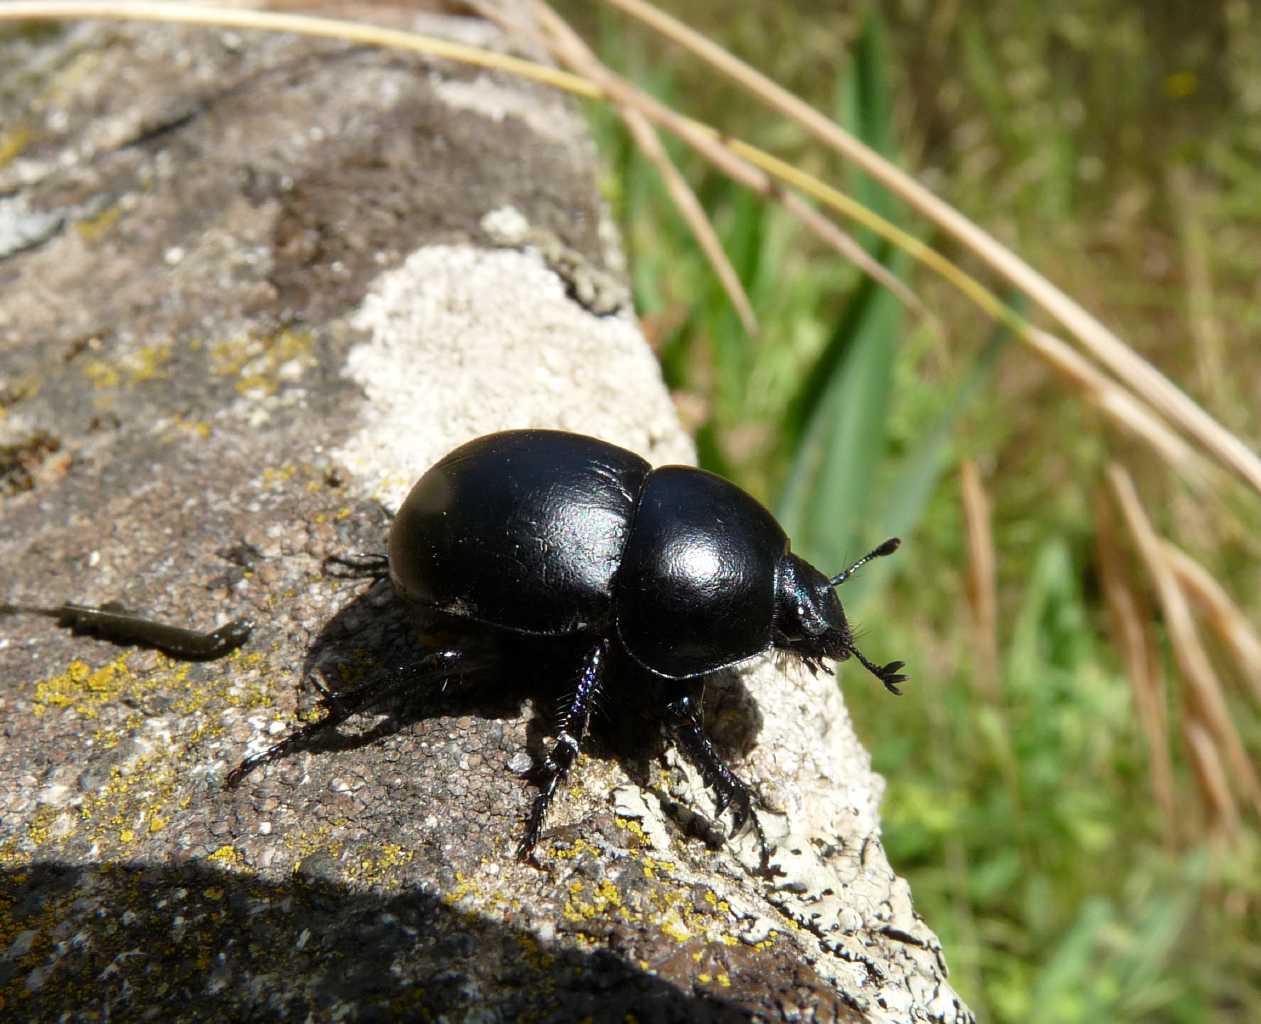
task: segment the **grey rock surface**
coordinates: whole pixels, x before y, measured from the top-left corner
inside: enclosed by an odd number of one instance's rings
[[[422,470],[461,440],[503,427],[548,426],[594,433],[664,464],[691,459],[654,361],[629,313],[560,277],[538,245],[504,246],[505,221],[561,241],[566,261],[617,278],[619,259],[594,188],[594,156],[577,112],[555,94],[495,75],[337,44],[274,36],[114,25],[0,34],[0,602],[111,601],[204,629],[238,614],[259,621],[252,643],[224,661],[190,664],[65,633],[43,618],[0,618],[0,1016],[26,1020],[442,1019],[449,1020],[969,1020],[947,981],[941,951],[880,848],[879,782],[854,736],[834,680],[766,662],[715,681],[706,714],[719,747],[757,791],[777,873],[761,878],[754,838],[718,839],[711,796],[663,738],[595,738],[548,823],[538,871],[512,858],[533,790],[521,775],[546,747],[549,704],[516,691],[416,695],[224,790],[224,774],[246,754],[265,748],[315,705],[314,674],[349,685],[408,658],[417,643],[404,609],[382,588],[352,588],[321,573],[326,555],[383,549],[388,514]],[[484,23],[429,18],[432,25],[494,41]]]

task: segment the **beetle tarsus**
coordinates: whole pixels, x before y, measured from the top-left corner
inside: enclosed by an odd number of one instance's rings
[[[548,777],[542,786],[531,807],[522,839],[518,845],[516,852],[517,860],[539,867],[534,851],[542,832],[543,824],[546,814],[562,776],[562,772],[551,766]]]
[[[730,801],[728,792],[724,790],[717,790],[715,798],[715,815],[720,818],[728,806]]]
[[[821,672],[826,675],[835,675],[834,670],[818,656],[805,655],[800,658],[813,678]]]
[[[881,667],[877,674],[886,688],[895,695],[901,695],[901,691],[897,684],[906,680],[908,676],[898,673],[905,663],[901,661],[893,661]]]
[[[746,827],[751,821],[756,819],[752,809],[751,798],[747,790],[737,795],[733,802],[732,813],[732,829],[730,834],[732,837],[742,834]]]
[[[896,695],[901,695],[901,689],[896,685],[907,680],[908,676],[899,672],[906,664],[902,661],[893,661],[881,666],[870,661],[858,648],[851,645],[849,649],[853,654],[867,670],[879,679],[889,692]]]
[[[259,753],[247,757],[225,777],[224,789],[235,789],[250,774],[258,768],[281,759],[321,734],[334,728],[354,713],[343,704],[326,700],[321,702],[328,712],[323,718],[306,724],[292,732],[279,742]]]

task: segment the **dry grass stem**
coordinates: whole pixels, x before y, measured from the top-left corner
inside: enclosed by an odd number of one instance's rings
[[[793,166],[738,139],[725,138],[727,149],[756,167],[814,197],[843,216],[865,226],[946,280],[993,318],[1006,326],[1103,411],[1115,424],[1146,442],[1193,487],[1201,491],[1206,485],[1205,466],[1195,451],[1142,403],[1061,339],[1036,327],[946,257],[846,195]],[[714,131],[653,102],[653,118],[660,114],[662,122],[687,139]]]
[[[734,180],[767,199],[779,202],[822,240],[916,311],[923,311],[924,306],[906,285],[875,259],[853,238],[798,197],[777,187],[771,174],[734,152],[739,140],[724,139],[712,128],[678,113],[601,64],[561,19],[553,13],[552,17],[580,44],[595,64],[590,65],[606,98],[625,109],[631,109],[670,131]],[[767,156],[754,148],[747,147],[754,155]]]
[[[1239,809],[1229,787],[1227,776],[1210,732],[1192,716],[1184,716],[1182,726],[1189,757],[1200,791],[1209,810],[1209,838],[1228,842],[1238,835],[1241,826]]]
[[[680,215],[688,225],[734,307],[746,331],[755,336],[759,329],[757,318],[746,292],[698,198],[670,159],[654,127],[640,111],[629,105],[614,101],[618,112],[639,149],[658,171]],[[537,20],[547,34],[546,44],[553,55],[564,64],[610,91],[607,78],[610,73],[572,29],[543,0],[537,0],[532,6]]]
[[[137,0],[8,0],[0,5],[0,21],[51,20],[132,20],[291,33],[417,53],[506,72],[592,99],[602,99],[600,88],[576,75],[530,61],[431,36],[340,19],[289,13],[186,3],[148,2]]]
[[[817,110],[708,39],[643,0],[603,0],[695,54],[780,113],[803,126],[825,144],[862,169],[937,226],[948,232],[1004,279],[1026,294],[1159,412],[1181,428],[1261,494],[1261,460],[1239,437],[1228,431],[1178,387],[1072,299],[999,242],[901,170]]]
[[[969,555],[967,582],[967,591],[972,612],[973,641],[977,670],[973,677],[986,698],[994,704],[999,700],[996,577],[996,558],[991,526],[990,503],[976,461],[968,459],[962,462],[960,469],[961,496],[965,520]]]
[[[778,191],[771,194],[795,217],[821,240],[880,284],[918,315],[936,322],[936,318],[913,291],[900,279],[870,255],[853,237],[794,193]],[[938,333],[944,333],[938,324]]]
[[[1163,544],[1151,526],[1131,479],[1123,468],[1114,463],[1108,468],[1108,479],[1139,553],[1155,586],[1175,659],[1185,682],[1187,703],[1193,715],[1204,723],[1217,747],[1223,751],[1235,783],[1257,813],[1261,815],[1261,781],[1232,721],[1218,680],[1201,642],[1184,595],[1165,556]]]
[[[1149,779],[1153,796],[1161,810],[1168,840],[1175,840],[1178,820],[1176,810],[1171,751],[1169,747],[1166,686],[1152,628],[1153,619],[1150,610],[1131,580],[1129,567],[1120,547],[1113,511],[1105,493],[1100,490],[1095,500],[1096,540],[1102,588],[1109,613],[1113,644],[1121,653],[1131,687],[1135,709],[1147,745]]]
[[[1023,339],[1054,369],[1070,382],[1120,428],[1144,441],[1169,465],[1197,490],[1204,490],[1208,475],[1202,457],[1129,392],[1103,373],[1059,337],[1035,327],[1029,326]]]
[[[1165,555],[1185,593],[1189,596],[1211,628],[1217,633],[1238,664],[1243,679],[1254,699],[1261,705],[1261,639],[1249,620],[1221,585],[1205,568],[1170,541],[1164,540],[1163,545]]]
[[[518,59],[411,33],[347,22],[268,12],[134,2],[15,2],[0,7],[0,21],[40,17],[62,19],[89,17],[125,18],[288,31],[403,49],[506,71],[593,99],[612,99],[630,106],[690,144],[729,176],[765,196],[776,197],[784,194],[772,178],[793,185],[842,215],[873,231],[948,281],[984,310],[1008,326],[1071,379],[1086,386],[1086,392],[1116,423],[1135,432],[1193,484],[1200,484],[1202,475],[1187,446],[1154,416],[1060,340],[1038,330],[952,261],[844,194],[795,167],[740,140],[721,136],[713,128],[679,114],[611,75],[605,88],[580,76]],[[904,286],[851,239],[846,256],[902,298],[907,294]],[[824,234],[831,245],[842,237],[834,227]],[[789,211],[802,211],[801,201],[785,203]],[[818,232],[818,220],[806,219],[806,225]]]

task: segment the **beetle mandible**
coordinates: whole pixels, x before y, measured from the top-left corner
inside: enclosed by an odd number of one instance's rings
[[[661,718],[716,794],[719,814],[730,805],[737,832],[754,816],[749,788],[722,762],[703,729],[699,694],[705,677],[775,648],[795,656],[816,672],[824,660],[856,659],[896,694],[903,662],[876,665],[859,651],[834,588],[870,559],[893,553],[900,541],[890,539],[830,579],[791,551],[787,536],[771,514],[750,495],[719,476],[686,465],[655,468],[633,452],[585,435],[549,430],[514,430],[482,436],[458,447],[429,469],[413,487],[390,527],[388,555],[341,561],[360,576],[390,579],[397,593],[425,620],[458,625],[457,639],[426,650],[415,665],[394,672],[390,682],[323,696],[327,716],[244,761],[226,777],[228,786],[366,708],[430,675],[456,674],[470,663],[480,639],[508,634],[567,644],[575,653],[572,683],[517,853],[531,862],[551,800],[577,758],[611,655],[624,656],[659,696]]]

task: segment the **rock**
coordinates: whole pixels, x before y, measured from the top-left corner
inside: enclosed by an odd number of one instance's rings
[[[313,670],[344,681],[407,659],[417,639],[389,591],[352,589],[320,572],[327,554],[382,549],[389,510],[428,464],[463,440],[501,427],[550,426],[596,434],[663,464],[691,459],[655,363],[630,313],[557,276],[585,264],[597,279],[621,279],[620,260],[594,186],[594,154],[575,109],[556,94],[503,76],[328,41],[143,25],[79,26],[0,37],[0,472],[0,550],[6,602],[110,601],[204,630],[243,614],[260,623],[251,643],[225,660],[192,665],[62,632],[44,617],[0,619],[0,769],[11,782],[0,795],[0,1004],[25,1021],[107,1015],[168,1020],[270,1018],[536,1020],[970,1019],[947,983],[939,948],[879,847],[879,788],[831,680],[765,664],[711,686],[710,716],[741,719],[726,750],[746,779],[773,788],[775,809],[762,812],[782,876],[760,878],[750,837],[713,844],[713,803],[690,767],[660,740],[627,755],[596,737],[550,820],[537,870],[512,857],[533,791],[519,773],[550,727],[529,705],[509,697],[406,701],[350,723],[338,740],[284,759],[225,792],[223,775],[247,753],[264,748],[314,705]],[[486,235],[483,219],[510,209],[529,242],[518,250]],[[557,238],[564,260],[547,260],[541,237]],[[487,34],[481,22],[428,22]]]

